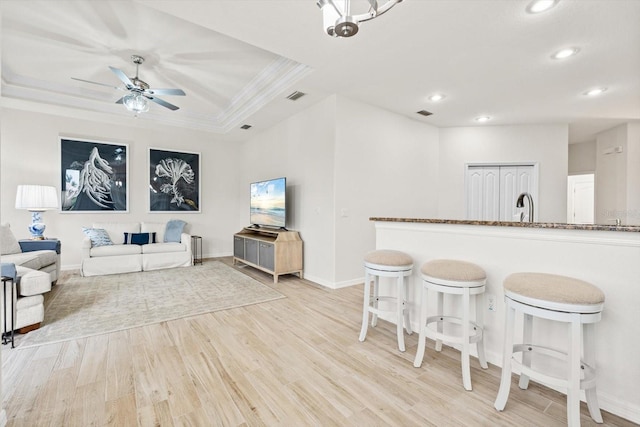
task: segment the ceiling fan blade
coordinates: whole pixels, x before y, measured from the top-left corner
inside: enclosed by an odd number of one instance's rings
[[[159,98],[150,96],[146,96],[148,99],[158,104],[174,111],[179,109],[180,108]]]
[[[127,89],[132,89],[130,88],[135,87],[133,83],[127,75],[121,70],[111,66],[109,66],[109,67],[114,74],[126,85]]]
[[[115,86],[108,84],[86,80],[78,78],[71,77],[71,79],[83,82],[99,85],[103,86],[108,87],[119,90],[124,90],[123,88]]]
[[[149,89],[145,91],[145,92],[151,95],[168,95],[185,96],[186,94],[183,90],[179,89]]]
[[[123,104],[124,97],[121,98],[114,103],[118,104]]]

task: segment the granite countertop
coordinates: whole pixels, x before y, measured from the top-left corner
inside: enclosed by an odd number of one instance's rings
[[[484,226],[494,226],[511,227],[534,228],[559,229],[586,230],[609,231],[640,232],[640,226],[626,225],[605,225],[583,224],[549,223],[533,222],[535,223],[525,222],[491,221],[463,220],[433,219],[413,218],[400,218],[378,217],[370,217],[370,221],[389,222],[422,223],[439,224],[479,225]]]

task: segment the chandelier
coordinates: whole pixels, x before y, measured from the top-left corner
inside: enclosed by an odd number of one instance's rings
[[[370,6],[369,11],[365,13],[357,14],[352,14],[351,9],[351,0],[318,0],[317,5],[322,10],[323,16],[323,26],[327,34],[334,37],[350,37],[356,35],[359,29],[358,24],[375,18],[386,12],[403,0],[387,0],[383,5],[379,6],[377,0],[367,0]]]

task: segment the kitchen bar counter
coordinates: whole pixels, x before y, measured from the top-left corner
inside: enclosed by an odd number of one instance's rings
[[[640,226],[578,226],[574,225],[506,222],[486,222],[451,220],[373,217],[376,235],[376,248],[401,250],[414,258],[414,267],[408,297],[413,329],[418,330],[419,307],[421,283],[420,268],[425,261],[437,258],[449,258],[470,261],[482,266],[488,275],[485,297],[494,297],[496,310],[491,312],[485,303],[485,338],[487,361],[501,367],[505,307],[502,283],[509,274],[517,272],[543,272],[570,276],[590,282],[602,289],[606,299],[601,321],[596,325],[597,392],[601,408],[640,424],[640,364],[637,359],[640,352],[640,232]],[[559,322],[535,321],[534,333],[551,347],[566,348],[567,327]],[[394,293],[392,284],[382,283],[385,292]],[[409,346],[406,351],[415,353],[415,346]]]
[[[528,222],[487,221],[465,220],[433,219],[407,218],[394,218],[370,217],[371,221],[399,222],[418,223],[443,224],[475,225],[488,226],[513,227],[551,229],[580,230],[612,231],[635,232],[640,232],[640,226],[634,225],[612,225],[579,224]]]

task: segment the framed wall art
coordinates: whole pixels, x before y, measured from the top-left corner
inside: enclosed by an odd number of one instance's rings
[[[128,212],[128,144],[112,143],[60,137],[61,212]]]
[[[149,153],[149,212],[185,212],[200,213],[200,153],[167,150],[150,148]]]

